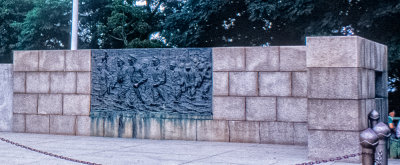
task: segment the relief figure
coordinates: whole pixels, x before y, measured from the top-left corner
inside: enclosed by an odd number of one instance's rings
[[[151,79],[150,83],[152,86],[152,104],[154,105],[158,105],[157,103],[161,102],[159,101],[165,102],[165,98],[164,93],[162,86],[163,85],[166,83],[166,72],[163,68],[159,66],[160,62],[161,61],[157,58],[153,57],[152,61],[152,65],[150,69]]]

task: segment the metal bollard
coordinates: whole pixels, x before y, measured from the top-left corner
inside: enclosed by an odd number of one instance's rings
[[[390,130],[388,126],[382,122],[380,122],[374,126],[373,129],[373,130],[377,135],[379,139],[379,143],[375,151],[375,159],[376,165],[388,165],[388,158],[387,143],[388,137],[391,135]]]
[[[379,111],[373,110],[369,113],[368,117],[369,119],[369,128],[373,128],[378,122],[380,117],[380,114],[377,112]]]
[[[374,165],[374,150],[375,148],[378,144],[378,137],[374,131],[370,128],[368,128],[360,133],[360,143],[362,147],[362,165]]]

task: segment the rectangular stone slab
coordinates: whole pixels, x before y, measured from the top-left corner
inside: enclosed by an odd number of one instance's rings
[[[334,158],[348,154],[356,154],[361,152],[361,146],[359,143],[359,137],[360,131],[327,131],[309,130],[308,143],[308,158],[310,159],[319,160],[323,159]],[[342,161],[358,163],[360,162],[360,157],[357,157],[348,159],[344,160],[340,160]]]
[[[367,84],[367,78],[363,79],[362,78],[363,75],[361,73],[362,69],[354,68],[309,68],[308,75],[308,98],[329,99],[358,99],[362,98],[362,84]],[[365,83],[362,83],[362,80],[365,80]]]
[[[13,73],[12,64],[0,64],[0,115],[0,131],[10,131],[12,130],[12,126],[13,118],[12,120],[13,108],[13,79],[12,77]]]

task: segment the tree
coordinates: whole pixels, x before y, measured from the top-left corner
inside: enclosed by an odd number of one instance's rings
[[[111,15],[112,10],[109,6],[112,4],[112,0],[95,0],[97,1],[89,0],[81,0],[79,12],[80,12],[79,17],[80,26],[79,27],[79,48],[94,49],[98,49],[100,44],[102,40],[101,39],[103,35],[99,29],[98,25],[106,23],[108,15]]]
[[[398,29],[400,29],[400,1],[396,0],[383,0],[379,1],[369,0],[341,0],[337,1],[311,0],[281,0],[277,1],[267,0],[238,0],[224,1],[202,0],[189,0],[185,3],[179,1],[175,3],[167,4],[166,10],[167,14],[165,21],[163,23],[163,34],[167,39],[170,44],[179,47],[204,47],[227,46],[257,46],[280,45],[305,45],[305,36],[330,35],[357,35],[385,44],[389,47],[389,75],[392,89],[389,97],[391,108],[398,108],[400,103],[400,73],[398,69],[400,66],[400,34]]]
[[[71,9],[71,1],[67,0],[57,0],[53,1],[43,0],[33,0],[33,8],[26,14],[25,19],[21,22],[17,22],[12,24],[12,28],[13,27],[20,31],[18,37],[18,41],[15,47],[20,50],[45,49],[64,49],[69,48],[70,29]]]
[[[11,54],[13,49],[15,49],[16,42],[17,44],[19,31],[10,25],[15,22],[22,21],[25,17],[26,12],[33,8],[33,3],[29,0],[0,0],[0,63],[5,62],[7,63],[12,62]]]
[[[86,41],[91,48],[130,48],[153,47],[164,47],[164,43],[160,41],[150,39],[150,35],[158,29],[157,25],[160,20],[158,9],[161,5],[161,1],[147,1],[146,6],[135,6],[135,1],[115,0],[103,0],[101,1],[84,1],[83,10],[87,14],[83,16],[82,26],[86,29],[90,29],[87,34]],[[152,8],[152,3],[154,10]]]
[[[335,1],[313,0],[190,0],[145,0],[144,5],[136,5],[140,0],[81,0],[80,13],[80,28],[79,36],[80,48],[116,48],[139,47],[163,47],[167,45],[175,47],[205,47],[228,46],[257,46],[280,45],[305,45],[304,36],[323,35],[358,35],[388,45],[389,49],[389,75],[391,84],[390,101],[392,107],[400,102],[400,42],[400,18],[400,0],[383,0],[379,1],[367,0],[341,0]],[[69,47],[71,0],[12,0],[0,0],[0,54],[10,54],[12,49],[65,49]],[[166,43],[150,38],[155,32],[160,32],[161,36],[166,38]]]

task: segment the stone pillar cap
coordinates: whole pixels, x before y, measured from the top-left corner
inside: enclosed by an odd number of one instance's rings
[[[369,116],[370,119],[375,119],[375,120],[379,119],[380,115],[375,109],[371,111],[368,116]]]
[[[382,122],[379,122],[378,124],[373,127],[373,132],[374,130],[377,135],[379,139],[386,138],[390,136],[390,129],[387,125]]]
[[[361,132],[360,137],[360,141],[361,141],[360,143],[362,147],[367,148],[375,148],[378,144],[378,137],[376,133],[370,128],[367,128],[367,129]]]

